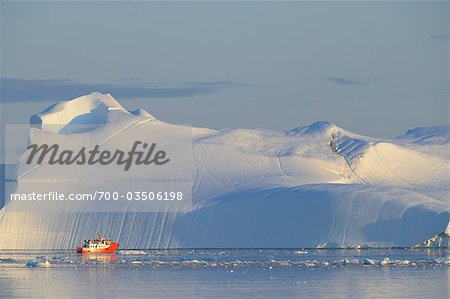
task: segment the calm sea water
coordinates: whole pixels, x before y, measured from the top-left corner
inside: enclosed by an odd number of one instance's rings
[[[374,249],[352,250],[236,250],[146,250],[120,251],[116,254],[82,255],[69,251],[0,251],[0,297],[34,298],[39,297],[96,297],[197,298],[340,298],[344,297],[363,298],[450,298],[450,258],[448,250]]]

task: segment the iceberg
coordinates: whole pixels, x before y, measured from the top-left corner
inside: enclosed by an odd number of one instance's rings
[[[93,93],[69,101],[58,103],[31,117],[30,141],[49,137],[67,143],[97,140],[118,148],[128,136],[138,136],[142,141],[149,137],[149,125],[156,123],[172,134],[188,130],[192,135],[192,209],[176,211],[161,209],[154,211],[87,211],[80,207],[67,212],[27,211],[14,211],[15,202],[8,202],[0,211],[0,249],[73,249],[82,241],[100,231],[121,244],[122,249],[175,248],[300,248],[355,247],[361,244],[370,247],[413,246],[447,230],[450,220],[450,126],[411,129],[402,136],[390,138],[372,138],[352,133],[325,120],[287,131],[277,131],[262,129],[222,129],[192,128],[163,122],[142,109],[127,111],[109,94]],[[22,158],[17,165],[17,193],[33,192],[25,181],[33,179],[51,178],[54,174],[52,168],[45,164],[31,168]],[[74,183],[64,185],[65,190],[89,191],[92,183],[100,177],[110,178],[108,172],[87,171],[60,173],[61,178]],[[145,173],[140,181],[136,181],[138,189],[145,185]]]
[[[447,227],[446,231],[436,235],[415,246],[415,248],[445,248],[450,249],[450,223],[448,227]]]

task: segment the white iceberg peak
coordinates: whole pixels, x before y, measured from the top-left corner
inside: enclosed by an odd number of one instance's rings
[[[309,125],[296,128],[292,129],[293,130],[288,131],[288,135],[312,136],[317,136],[315,135],[330,137],[335,131],[339,131],[341,129],[332,123],[327,121],[318,121]]]
[[[31,116],[30,121],[30,125],[49,132],[58,132],[68,124],[105,124],[107,120],[108,111],[118,111],[129,114],[110,94],[103,94],[99,92],[95,92],[67,101],[54,104],[40,113]]]

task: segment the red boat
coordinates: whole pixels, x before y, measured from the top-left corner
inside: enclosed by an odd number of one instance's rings
[[[106,238],[99,233],[99,239],[91,240],[84,240],[84,242],[83,246],[79,247],[77,247],[77,253],[81,253],[85,254],[90,253],[114,253],[120,244],[116,242],[111,242],[111,240]]]

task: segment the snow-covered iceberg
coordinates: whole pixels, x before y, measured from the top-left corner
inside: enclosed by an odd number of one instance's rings
[[[413,246],[445,231],[450,221],[450,127],[420,128],[411,129],[405,135],[388,139],[371,138],[351,133],[329,122],[320,121],[310,125],[282,132],[256,129],[232,129],[216,130],[201,128],[188,128],[192,135],[193,178],[192,189],[192,210],[175,212],[166,210],[151,212],[87,212],[82,209],[65,213],[37,212],[11,212],[12,202],[0,211],[0,248],[74,248],[84,239],[91,237],[100,231],[120,243],[121,248],[273,248],[315,248],[324,244],[332,244],[336,247],[377,246]],[[51,137],[72,142],[78,138],[102,138],[110,144],[119,146],[127,136],[134,135],[145,137],[149,124],[155,122],[174,134],[187,128],[162,122],[143,110],[127,111],[109,94],[93,93],[70,101],[59,103],[38,114],[31,117],[30,139]],[[31,169],[22,161],[18,166],[17,192],[31,192],[25,181],[31,178],[52,177],[51,168],[45,165]],[[97,170],[85,173],[64,173],[75,184],[67,187],[83,193],[100,175]]]

